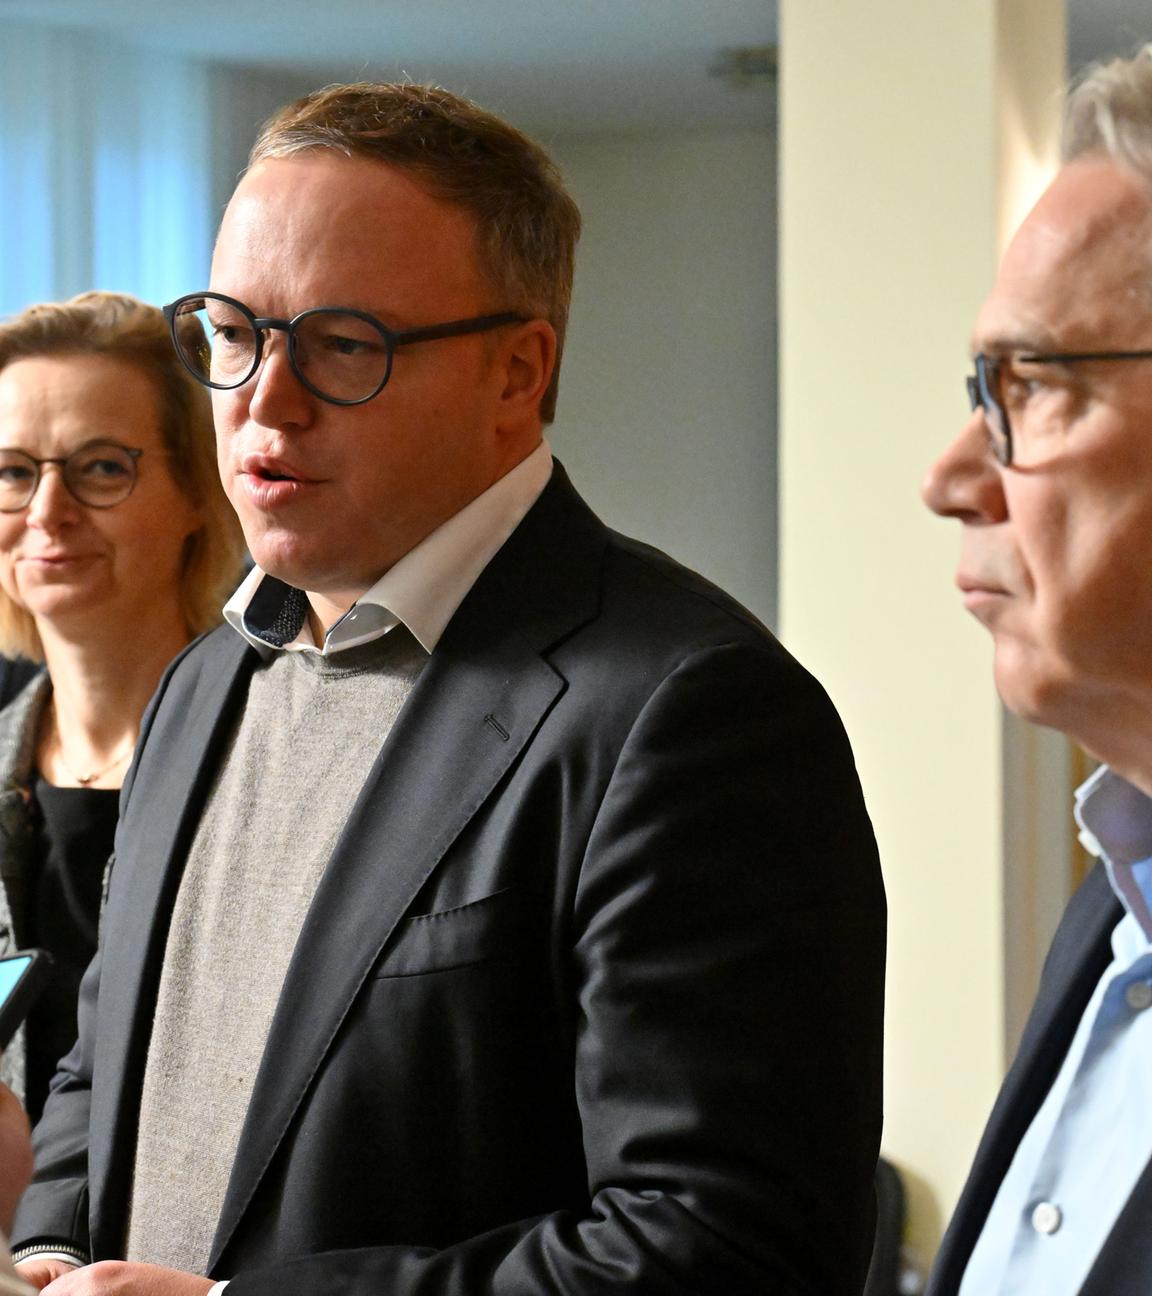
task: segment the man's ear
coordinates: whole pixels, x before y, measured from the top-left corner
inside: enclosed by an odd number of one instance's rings
[[[551,325],[543,319],[533,319],[522,324],[507,327],[508,336],[500,349],[503,389],[500,393],[501,422],[518,423],[526,417],[538,418],[541,401],[548,387],[556,361],[556,335]]]

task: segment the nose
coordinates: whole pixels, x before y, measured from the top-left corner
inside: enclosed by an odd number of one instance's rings
[[[81,507],[65,486],[61,466],[57,464],[43,464],[40,479],[32,498],[27,507],[27,525],[51,532],[73,523],[80,519]]]
[[[977,408],[972,413],[956,437],[930,467],[921,484],[921,496],[927,507],[940,516],[953,518],[968,523],[991,523],[1003,521],[1007,516],[1007,506],[1003,488],[1002,471],[991,453],[982,409]]]
[[[247,393],[248,414],[253,421],[269,428],[296,428],[309,426],[315,416],[316,400],[300,381],[289,360],[286,336],[282,332],[270,330],[266,332],[260,365],[252,378],[232,395]]]

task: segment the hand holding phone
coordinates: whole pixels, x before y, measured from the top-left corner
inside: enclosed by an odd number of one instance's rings
[[[0,1051],[6,1046],[51,978],[52,958],[46,951],[33,949],[19,952],[0,960]]]

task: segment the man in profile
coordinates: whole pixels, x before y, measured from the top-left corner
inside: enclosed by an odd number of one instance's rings
[[[606,530],[575,493],[541,435],[553,412],[579,216],[547,157],[508,125],[445,92],[410,85],[332,87],[286,109],[267,126],[221,225],[210,285],[167,308],[186,365],[213,390],[221,472],[256,563],[220,629],[180,659],[159,690],[126,787],[101,953],[82,992],[81,1032],[37,1133],[38,1172],[16,1225],[22,1273],[57,1293],[202,1293],[228,1282],[230,1296],[575,1293],[857,1296],[872,1246],[871,1184],[879,1132],[883,901],[874,845],[845,735],[823,691],[743,608],[664,556]]]
[[[1132,1296],[1152,1290],[1152,1013],[1152,734],[1152,49],[1093,71],[1069,96],[1062,169],[1014,238],[974,330],[971,418],[928,474],[923,491],[931,509],[962,524],[958,582],[967,607],[994,637],[996,685],[1007,706],[1025,718],[1063,731],[1106,764],[1076,794],[1076,814],[1084,839],[1101,861],[1071,901],[1050,952],[1032,1016],[985,1133],[930,1284],[931,1296]]]

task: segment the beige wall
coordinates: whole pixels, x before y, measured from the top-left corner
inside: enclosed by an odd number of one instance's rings
[[[1023,155],[1047,147],[1064,60],[1060,0],[878,0],[864,7],[831,0],[783,0],[781,106],[781,407],[780,474],[781,626],[784,641],[824,680],[849,726],[880,844],[890,901],[886,1148],[911,1185],[911,1239],[925,1257],[935,1249],[1003,1073],[1007,991],[1002,941],[1004,922],[1002,729],[984,633],[965,619],[951,581],[957,550],[956,527],[931,519],[918,500],[917,486],[928,461],[967,415],[963,390],[969,325],[994,273],[999,238],[1043,170]]]

